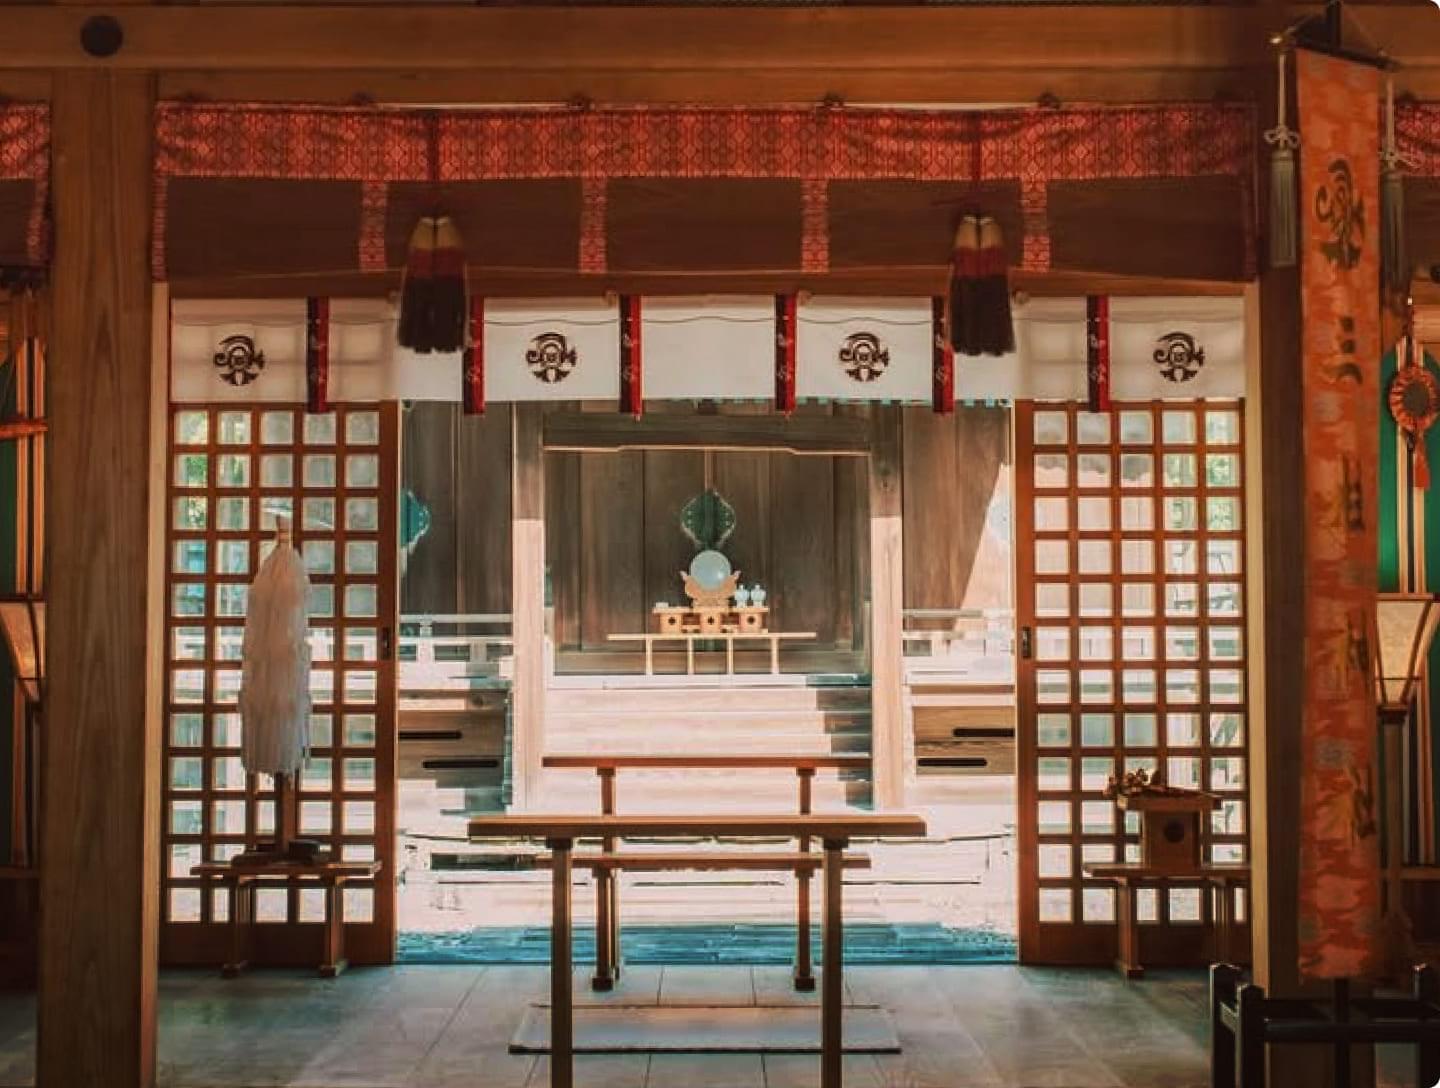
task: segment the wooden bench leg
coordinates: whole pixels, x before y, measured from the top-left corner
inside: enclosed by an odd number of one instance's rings
[[[821,1027],[821,1065],[820,1088],[841,1088],[843,1077],[843,1001],[844,993],[843,970],[843,853],[848,841],[825,839],[824,844],[824,910]]]
[[[249,965],[254,916],[255,892],[253,881],[246,879],[239,879],[227,883],[230,919],[230,957],[221,970],[222,977],[229,979],[237,978]]]
[[[616,876],[607,870],[598,870],[596,874],[596,925],[595,932],[596,954],[596,967],[592,982],[592,989],[603,992],[612,990],[615,982],[612,942],[614,930],[611,914],[613,902],[609,888]]]
[[[816,985],[813,969],[811,945],[811,871],[803,868],[797,875],[797,936],[793,982],[795,990],[805,992],[814,992]]]
[[[813,969],[813,960],[811,948],[811,883],[813,870],[803,869],[797,875],[797,941],[793,981],[796,991],[814,992],[816,984]],[[813,802],[812,786],[815,773],[814,768],[802,767],[796,769],[798,788],[798,813],[807,816],[812,812]],[[806,836],[799,839],[799,851],[806,854],[810,851],[810,838]]]
[[[1144,970],[1140,961],[1138,911],[1138,888],[1132,881],[1120,881],[1119,894],[1118,956],[1116,966],[1123,976],[1129,979],[1143,978]]]
[[[344,883],[338,879],[327,883],[326,890],[327,903],[325,929],[325,948],[318,974],[322,977],[335,978],[349,966],[344,954]]]
[[[551,1019],[550,1088],[573,1088],[573,1033],[571,880],[573,839],[552,839],[547,844],[552,853]]]

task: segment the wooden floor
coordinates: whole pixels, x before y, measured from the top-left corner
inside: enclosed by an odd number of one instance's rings
[[[164,973],[161,983],[161,1078],[163,1088],[543,1088],[548,1082],[547,1059],[506,1052],[525,1003],[544,995],[547,975],[542,967],[415,967],[357,969],[329,983],[298,972],[263,972],[229,984],[208,973]],[[846,1058],[846,1085],[852,1088],[1101,1088],[1197,1088],[1208,1084],[1204,978],[1200,972],[1158,973],[1141,983],[1125,983],[1112,972],[971,965],[967,967],[857,968],[846,973],[854,1001],[885,1003],[894,1014],[905,1053],[895,1056],[853,1056]],[[808,1088],[818,1083],[818,1062],[813,1056],[680,1055],[577,1058],[577,1083],[584,1088]],[[632,969],[610,1001],[679,1004],[804,1002],[787,987],[784,967],[648,967]],[[0,1086],[33,1084],[34,1002],[29,997],[0,995]],[[577,978],[576,994],[590,995]]]

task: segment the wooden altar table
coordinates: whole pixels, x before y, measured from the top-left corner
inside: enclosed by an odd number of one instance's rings
[[[771,675],[779,675],[779,648],[781,640],[813,640],[817,637],[815,632],[753,631],[718,631],[714,632],[657,632],[610,634],[608,640],[620,642],[643,642],[645,653],[645,676],[653,675],[653,652],[655,643],[665,641],[686,642],[687,675],[694,675],[695,643],[699,641],[726,641],[727,674],[734,674],[734,645],[737,640],[770,641]]]
[[[852,838],[919,837],[926,835],[926,822],[919,816],[895,813],[846,813],[815,815],[751,815],[557,816],[537,814],[474,817],[468,825],[471,839],[526,837],[544,839],[552,853],[551,1049],[551,1088],[573,1088],[572,900],[571,889],[574,843],[577,838],[615,839],[630,836],[656,838],[697,836],[818,838],[824,846],[824,907],[821,1020],[821,1088],[840,1088],[842,1083],[843,953],[842,881],[845,852]]]

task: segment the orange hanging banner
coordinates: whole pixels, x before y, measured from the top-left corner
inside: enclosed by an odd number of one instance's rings
[[[1380,906],[1381,877],[1376,816],[1376,712],[1371,641],[1376,604],[1380,341],[1379,130],[1381,74],[1377,68],[1301,50],[1295,66],[1300,127],[1301,306],[1306,524],[1304,694],[1302,709],[1299,914],[1299,966],[1303,978],[1356,978],[1374,974],[1381,961]]]

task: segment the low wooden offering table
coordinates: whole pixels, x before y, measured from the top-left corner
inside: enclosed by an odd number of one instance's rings
[[[621,768],[640,769],[709,770],[774,769],[794,770],[798,785],[797,814],[806,815],[812,813],[812,786],[817,769],[866,771],[872,762],[867,754],[789,756],[769,753],[698,754],[668,754],[648,753],[596,755],[579,753],[546,755],[541,762],[546,769],[595,769],[600,785],[601,814],[614,815],[617,807],[617,773]],[[617,857],[613,863],[595,866],[597,901],[596,936],[596,968],[592,988],[602,991],[612,989],[622,962],[620,940],[619,875],[627,866],[623,857]],[[816,867],[806,863],[789,866],[797,881],[797,937],[793,980],[797,990],[812,992],[815,986],[810,943],[810,885]],[[615,853],[617,840],[605,839],[601,845],[607,853]],[[799,854],[809,854],[809,838],[799,839]],[[655,861],[642,858],[636,864],[656,865]],[[689,860],[696,865],[703,859],[696,855]]]
[[[374,878],[382,868],[379,861],[357,862],[335,861],[323,857],[311,862],[299,862],[279,858],[261,863],[206,863],[194,867],[191,875],[221,883],[229,889],[229,925],[231,937],[231,959],[222,966],[222,977],[235,978],[249,965],[250,944],[255,918],[255,896],[258,887],[262,882],[316,880],[326,891],[326,905],[323,948],[318,973],[321,977],[334,978],[349,966],[344,953],[344,925],[343,892],[347,882]]]
[[[539,815],[482,816],[470,819],[469,832],[472,839],[529,837],[544,840],[552,854],[551,1052],[551,1088],[574,1088],[573,1068],[572,919],[571,889],[574,842],[581,837],[612,840],[629,836],[688,839],[696,836],[818,838],[823,846],[824,911],[821,1022],[821,1088],[840,1088],[842,1083],[843,1023],[843,923],[842,894],[845,851],[853,837],[920,837],[927,833],[924,819],[911,814],[846,813],[818,815],[747,815],[565,816]]]
[[[1083,866],[1084,874],[1094,879],[1113,881],[1118,885],[1118,951],[1115,967],[1125,978],[1136,979],[1144,977],[1140,946],[1140,923],[1138,917],[1138,892],[1143,887],[1164,887],[1172,883],[1200,883],[1205,885],[1207,905],[1201,906],[1210,916],[1211,960],[1215,962],[1240,962],[1249,960],[1248,952],[1238,946],[1236,938],[1235,891],[1249,885],[1250,866],[1242,864],[1224,864],[1198,865],[1192,868],[1158,867],[1140,863],[1091,863]]]
[[[716,630],[712,632],[698,631],[611,634],[606,637],[612,642],[643,642],[645,655],[645,676],[654,675],[654,645],[658,642],[681,642],[685,644],[687,657],[687,676],[695,673],[695,645],[697,641],[724,641],[726,645],[727,674],[735,674],[734,652],[736,640],[770,642],[770,673],[779,676],[779,649],[782,641],[812,641],[817,637],[815,632]]]

